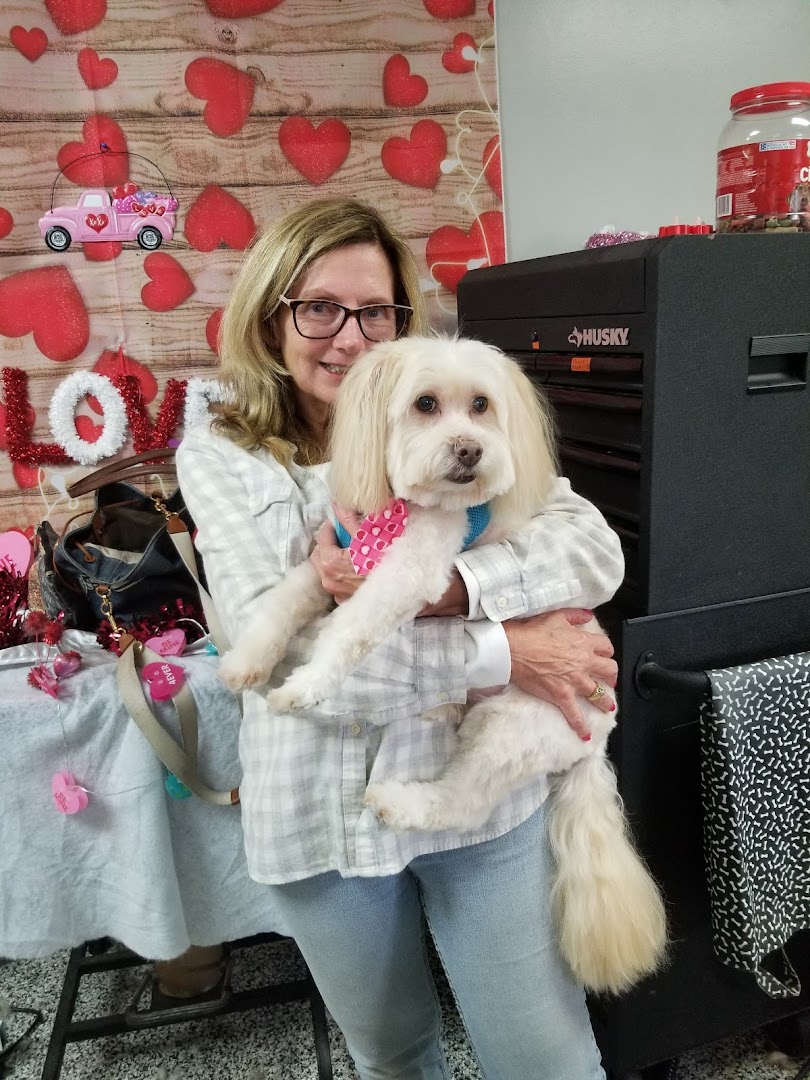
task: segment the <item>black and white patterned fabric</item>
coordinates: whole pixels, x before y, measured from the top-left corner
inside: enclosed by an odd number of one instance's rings
[[[800,994],[800,982],[783,948],[794,933],[810,926],[810,653],[800,653],[755,664],[707,672],[712,687],[711,698],[701,703],[702,784],[704,808],[704,837],[715,952],[723,963],[754,974],[761,989],[776,999]]]

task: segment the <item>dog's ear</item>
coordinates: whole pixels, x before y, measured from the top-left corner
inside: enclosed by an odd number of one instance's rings
[[[387,428],[388,407],[401,370],[401,347],[398,341],[378,344],[355,363],[345,377],[337,395],[330,433],[330,464],[329,485],[332,496],[337,503],[365,514],[382,509],[391,498],[386,466]]]
[[[507,359],[505,365],[506,371],[505,390],[508,413],[508,436],[511,446],[516,477],[514,487],[499,499],[499,507],[505,514],[533,515],[539,511],[546,499],[558,471],[552,414],[545,395],[525,374],[516,362]]]

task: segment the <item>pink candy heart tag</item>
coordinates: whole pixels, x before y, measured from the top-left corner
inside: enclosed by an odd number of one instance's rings
[[[394,539],[402,535],[408,522],[407,504],[397,498],[381,511],[369,514],[362,522],[349,546],[350,557],[356,573],[361,576],[365,576],[373,570],[385,553]]]
[[[161,635],[149,639],[145,642],[145,646],[161,656],[178,656],[182,654],[186,645],[186,633],[181,629],[175,628]]]
[[[149,686],[151,696],[155,700],[166,700],[176,695],[184,685],[185,675],[183,668],[166,662],[154,662],[146,665],[142,670],[142,674]]]
[[[60,771],[53,775],[51,783],[53,797],[57,810],[61,813],[69,815],[74,814],[85,808],[88,803],[88,793],[76,784],[72,775],[66,771]]]
[[[12,529],[0,534],[0,568],[14,573],[18,576],[24,576],[28,571],[33,561],[33,550],[31,542],[21,530]]]

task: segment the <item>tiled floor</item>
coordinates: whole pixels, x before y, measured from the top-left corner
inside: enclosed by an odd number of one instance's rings
[[[69,1045],[60,1080],[318,1080],[308,1004],[285,1005],[155,1030]],[[0,967],[0,998],[17,1005],[39,1005],[46,1013],[47,1023],[39,1028],[30,1048],[13,1064],[8,1080],[39,1080],[68,953],[61,953],[46,960],[13,962]],[[798,1065],[774,1053],[761,1038],[735,1040],[693,1053],[680,1062],[676,1080],[791,1080]],[[234,977],[235,990],[300,975],[300,967],[288,944],[262,946],[239,952]],[[121,1010],[128,1002],[142,974],[142,969],[130,969],[84,978],[75,1018]],[[456,1080],[483,1080],[445,984],[438,979],[445,1013],[445,1041]],[[329,1021],[335,1080],[357,1080],[338,1029]]]

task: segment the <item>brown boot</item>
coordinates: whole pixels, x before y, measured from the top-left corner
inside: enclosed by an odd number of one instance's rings
[[[191,945],[185,953],[173,960],[154,962],[154,972],[160,994],[168,998],[188,999],[200,996],[216,987],[225,971],[226,953],[222,944],[205,947]]]

